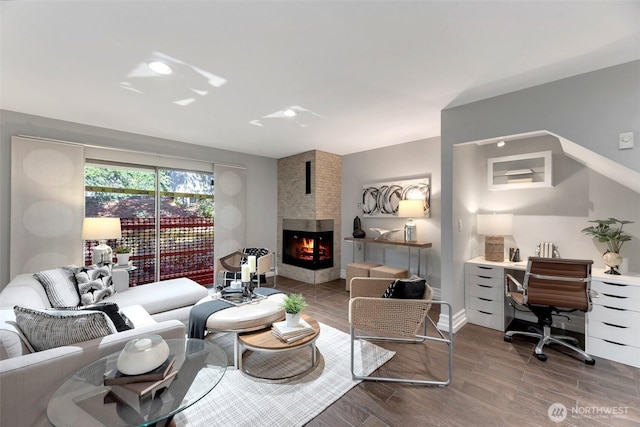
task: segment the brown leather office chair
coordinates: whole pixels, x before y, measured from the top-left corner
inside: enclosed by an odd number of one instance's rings
[[[540,339],[535,347],[536,357],[542,361],[547,361],[547,356],[541,352],[544,345],[552,343],[558,344],[568,348],[582,355],[586,364],[594,365],[595,361],[588,353],[577,347],[578,340],[569,336],[551,334],[552,315],[579,310],[587,313],[592,309],[590,284],[591,280],[591,267],[594,261],[570,259],[529,257],[523,285],[510,274],[506,274],[506,294],[515,304],[529,308],[536,316],[541,330],[535,328],[536,332],[526,331],[508,331],[504,337],[504,341],[511,342],[513,335],[521,335]],[[513,284],[517,289],[511,289]]]

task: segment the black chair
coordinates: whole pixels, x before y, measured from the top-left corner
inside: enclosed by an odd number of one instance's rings
[[[513,335],[521,335],[535,338],[539,340],[535,348],[535,356],[542,361],[547,361],[547,356],[542,352],[544,345],[554,343],[568,348],[580,354],[587,365],[595,365],[595,360],[587,353],[578,347],[578,342],[576,338],[564,335],[551,335],[552,315],[567,312],[578,311],[589,312],[592,308],[590,283],[591,279],[591,267],[594,261],[570,259],[530,257],[528,262],[523,285],[510,274],[506,274],[506,294],[516,305],[528,307],[537,317],[540,328],[534,328],[536,332],[526,331],[508,331],[504,337],[504,341],[511,342]],[[516,289],[512,289],[511,285],[515,285]]]

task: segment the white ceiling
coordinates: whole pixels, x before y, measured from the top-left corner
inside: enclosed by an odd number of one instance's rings
[[[276,158],[316,149],[341,155],[440,135],[440,111],[447,106],[458,105],[640,58],[640,1],[388,1],[1,1],[0,108],[8,110]],[[142,65],[162,57],[175,69],[171,76],[150,75]],[[293,106],[301,108],[296,118],[278,118],[278,112]]]

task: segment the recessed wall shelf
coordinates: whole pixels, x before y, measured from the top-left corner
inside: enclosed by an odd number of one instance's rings
[[[552,187],[552,151],[540,152],[509,156],[488,159],[488,189],[493,190],[535,188]]]

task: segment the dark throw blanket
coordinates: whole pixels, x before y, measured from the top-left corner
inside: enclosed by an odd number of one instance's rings
[[[206,323],[210,315],[218,311],[235,306],[235,305],[222,299],[216,299],[196,305],[190,310],[188,332],[189,338],[196,338],[203,339],[205,334],[206,327]],[[255,288],[252,293],[264,296],[268,296],[282,292],[278,290],[266,288]]]
[[[212,314],[223,309],[234,306],[235,305],[222,299],[216,299],[196,305],[190,309],[188,332],[189,338],[196,338],[203,339],[205,334],[206,324],[208,317]]]

